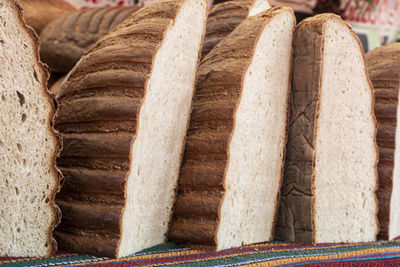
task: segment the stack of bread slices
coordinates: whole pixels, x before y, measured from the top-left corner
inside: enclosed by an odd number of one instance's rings
[[[400,196],[400,181],[396,163],[397,151],[398,91],[400,79],[396,73],[400,63],[398,46],[383,48],[367,55],[369,70],[359,41],[350,26],[335,15],[323,14],[303,20],[297,26],[293,11],[287,7],[271,7],[268,0],[235,0],[216,5],[209,10],[207,0],[161,0],[147,7],[86,10],[68,14],[50,24],[42,33],[42,55],[51,65],[52,70],[68,73],[57,85],[57,102],[47,89],[48,70],[39,60],[38,37],[24,22],[20,5],[14,0],[5,0],[0,3],[0,56],[6,64],[0,65],[0,90],[3,111],[0,135],[0,170],[2,206],[0,210],[0,255],[17,256],[47,256],[57,251],[52,231],[59,222],[59,206],[63,216],[54,233],[59,249],[112,257],[124,257],[167,241],[205,250],[221,250],[248,244],[278,240],[306,243],[375,241],[377,237],[393,239],[400,234],[400,215],[397,207]],[[64,183],[58,195],[60,174],[57,168],[63,173]],[[63,25],[64,34],[57,36],[58,25]],[[53,119],[58,102],[57,118]],[[378,155],[381,161],[377,173]],[[64,56],[75,50],[72,57]]]

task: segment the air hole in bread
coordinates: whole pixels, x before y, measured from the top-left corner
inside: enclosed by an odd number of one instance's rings
[[[27,163],[26,159],[23,159],[23,165],[24,167],[28,164],[25,163]]]
[[[19,233],[21,232],[21,228],[19,227],[15,230]]]
[[[19,195],[19,190],[20,189],[16,188],[15,187],[16,195]]]
[[[22,114],[22,115],[21,119],[23,123],[24,121],[25,123],[27,116],[26,114]]]
[[[33,72],[35,80],[38,82],[39,82],[38,75],[35,69],[34,68],[34,72]]]
[[[17,147],[19,152],[22,152],[22,145],[19,143],[17,143]]]
[[[1,98],[4,103],[6,101],[6,97],[3,95],[2,94]]]
[[[24,103],[25,105],[25,98],[23,94],[22,94],[18,91],[16,91],[17,95],[19,99],[19,100],[21,107]]]

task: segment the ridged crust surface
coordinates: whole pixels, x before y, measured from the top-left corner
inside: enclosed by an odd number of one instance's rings
[[[39,51],[40,43],[39,38],[34,30],[26,24],[23,15],[23,10],[19,2],[15,0],[4,0],[5,2],[9,2],[18,15],[18,18],[21,29],[24,33],[20,34],[27,34],[30,38],[32,42],[33,50],[35,61],[33,64],[37,66],[40,72],[40,76],[39,78],[42,82],[42,92],[44,97],[47,101],[49,106],[51,106],[51,111],[48,118],[49,123],[47,126],[49,131],[53,136],[55,150],[53,154],[48,156],[52,158],[51,162],[53,163],[50,169],[51,173],[54,177],[55,185],[49,199],[49,205],[53,208],[52,223],[47,231],[47,240],[48,248],[47,255],[40,255],[43,256],[52,256],[57,250],[57,243],[53,237],[53,231],[60,222],[61,218],[61,212],[55,201],[55,195],[60,191],[60,182],[63,178],[62,174],[56,166],[56,159],[59,155],[61,151],[62,145],[61,137],[54,128],[54,120],[58,105],[54,95],[50,94],[47,88],[47,84],[50,74],[48,67],[40,61]]]
[[[52,21],[57,19],[69,12],[75,11],[76,9],[73,5],[63,0],[20,0],[20,3],[24,10],[24,18],[29,26],[33,27],[38,34]]]
[[[283,8],[276,8],[245,20],[201,61],[195,96],[193,102],[193,108],[179,180],[179,190],[172,224],[169,235],[171,241],[187,246],[210,250],[215,249],[217,244],[216,235],[219,224],[219,210],[221,206],[225,190],[224,179],[229,155],[228,148],[234,124],[235,113],[242,91],[242,81],[247,68],[251,61],[257,41],[268,21],[281,12]]]
[[[131,6],[133,7],[109,7],[85,9],[69,13],[56,20],[49,23],[40,35],[41,43],[41,57],[50,67],[53,71],[62,72],[69,72],[82,56],[98,39],[106,34],[126,18],[139,9],[139,7]]]
[[[311,243],[315,241],[314,222],[314,180],[315,154],[314,150],[316,137],[315,129],[319,111],[320,92],[323,61],[325,23],[330,19],[337,19],[343,23],[338,16],[330,14],[323,14],[304,20],[298,24],[294,37],[293,55],[292,90],[290,101],[291,108],[289,124],[288,141],[286,148],[286,155],[280,205],[275,230],[275,239],[306,243]],[[344,26],[348,27],[353,35],[358,40],[354,32],[348,24],[344,23]],[[370,99],[373,107],[374,99]],[[362,44],[358,41],[360,49]],[[371,114],[375,122],[375,116]]]
[[[98,255],[115,256],[120,235],[120,219],[125,197],[124,186],[130,163],[130,147],[135,137],[136,125],[136,118],[145,93],[145,85],[150,73],[154,56],[164,36],[167,26],[174,20],[182,1],[163,1],[137,11],[111,32],[98,41],[82,58],[66,78],[58,93],[60,105],[56,127],[60,130],[66,146],[58,162],[66,177],[64,186],[58,198],[58,202],[65,215],[56,235],[63,249]]]
[[[397,117],[398,99],[400,84],[400,47],[398,43],[377,48],[366,54],[369,75],[374,87],[375,99],[375,115],[378,121],[377,128],[377,141],[379,149],[379,161],[378,165],[379,187],[377,194],[379,202],[379,211],[378,216],[380,227],[380,231],[378,235],[378,239],[389,239],[390,211],[390,205],[393,183],[394,158],[396,141],[395,139],[397,123]]]

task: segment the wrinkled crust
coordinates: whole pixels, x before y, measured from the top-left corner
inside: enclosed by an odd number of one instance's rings
[[[54,190],[50,197],[49,203],[53,209],[53,222],[48,230],[47,234],[49,246],[48,256],[53,255],[57,250],[57,243],[52,235],[54,228],[60,223],[61,219],[61,214],[60,210],[55,203],[55,196],[60,190],[60,183],[63,178],[61,173],[56,166],[56,159],[60,154],[62,147],[62,142],[61,137],[58,132],[54,130],[54,122],[56,111],[58,106],[54,95],[50,94],[47,88],[47,82],[50,76],[50,72],[47,66],[40,61],[39,52],[40,42],[38,37],[35,31],[30,27],[26,25],[23,16],[23,12],[22,8],[19,3],[15,0],[8,0],[14,3],[15,9],[17,12],[21,27],[28,33],[32,41],[34,48],[34,54],[42,76],[42,83],[43,93],[47,98],[49,103],[52,107],[52,111],[49,115],[48,119],[49,119],[48,131],[52,133],[56,142],[53,144],[56,148],[54,153],[52,157],[53,166],[52,171],[54,178],[56,181]]]

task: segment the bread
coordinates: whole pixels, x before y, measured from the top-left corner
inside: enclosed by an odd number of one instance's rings
[[[48,64],[52,71],[63,72],[68,73],[82,56],[99,38],[103,36],[120,23],[139,8],[134,6],[130,7],[109,7],[85,9],[70,13],[50,23],[42,32],[40,36],[41,42],[41,59]]]
[[[400,142],[398,141],[400,137],[399,122],[400,117],[398,108],[400,80],[400,43],[396,43],[376,48],[366,54],[366,57],[369,75],[375,89],[375,115],[378,121],[377,134],[377,141],[379,149],[379,162],[378,166],[379,184],[377,195],[379,202],[379,211],[378,215],[380,228],[378,239],[393,239],[400,236],[400,189],[399,156]]]
[[[307,243],[344,242],[362,242],[375,240],[378,229],[376,192],[377,186],[377,174],[376,167],[378,155],[375,139],[376,121],[373,112],[373,89],[368,77],[361,45],[351,27],[337,16],[330,14],[323,14],[304,20],[297,26],[294,39],[292,92],[291,99],[291,113],[283,183],[281,191],[281,202],[276,227],[276,239]]]
[[[63,0],[20,0],[20,4],[22,5],[24,12],[24,18],[27,24],[33,28],[39,35],[44,28],[45,28],[47,24],[54,20],[59,18],[65,14],[77,10],[74,6],[67,2]]]
[[[96,43],[82,58],[68,75],[57,95],[61,103],[56,126],[62,133],[64,148],[58,163],[65,176],[65,184],[57,200],[64,215],[56,234],[62,249],[98,255],[122,257],[164,242],[170,221],[185,137],[196,78],[198,60],[205,29],[207,6],[207,0],[159,1],[141,9]]]
[[[179,181],[179,189],[170,236],[171,241],[187,246],[220,250],[243,245],[271,240],[278,202],[278,196],[282,175],[288,114],[288,99],[290,83],[292,39],[295,23],[293,11],[289,8],[274,8],[246,19],[201,61],[191,119]]]
[[[202,51],[202,58],[204,58],[215,46],[238,26],[246,17],[251,16],[268,9],[271,7],[269,0],[236,0],[232,1],[229,1],[217,4],[210,10],[207,21],[206,34],[204,39],[204,43]]]
[[[52,231],[59,221],[60,215],[59,211],[55,204],[54,198],[59,189],[59,172],[55,166],[55,159],[60,149],[59,139],[53,128],[53,122],[55,110],[55,101],[47,91],[46,84],[49,75],[47,69],[39,60],[39,43],[38,38],[32,29],[26,25],[22,17],[22,9],[15,0],[1,0],[0,5],[0,70],[1,119],[0,138],[0,256],[25,257],[51,256],[56,250],[56,244],[52,236]]]

